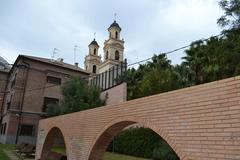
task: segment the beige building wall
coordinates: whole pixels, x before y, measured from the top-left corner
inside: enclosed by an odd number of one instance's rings
[[[106,105],[112,105],[121,103],[127,100],[127,83],[123,83],[117,86],[107,90],[101,93],[101,95],[100,95],[102,99],[106,99]]]

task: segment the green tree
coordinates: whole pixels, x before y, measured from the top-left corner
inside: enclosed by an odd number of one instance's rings
[[[182,64],[188,69],[190,74],[189,79],[190,82],[193,82],[193,84],[199,84],[213,81],[238,75],[240,74],[239,70],[240,50],[240,29],[233,29],[235,30],[226,31],[224,36],[218,37],[213,37],[206,41],[198,41],[193,43],[189,49],[185,51],[186,55],[187,56],[183,57],[184,61]]]
[[[126,75],[126,80],[128,84],[128,99],[133,99],[151,95],[154,94],[181,88],[181,85],[185,85],[182,80],[181,83],[183,84],[180,84],[180,77],[178,73],[176,72],[175,68],[172,64],[171,66],[171,61],[167,58],[165,54],[158,54],[160,55],[155,55],[152,57],[152,61],[150,61],[145,64],[140,65],[138,69],[129,69]]]
[[[219,18],[218,20],[218,24],[222,27],[227,27],[227,25],[230,29],[235,28],[239,28],[240,26],[240,1],[238,0],[221,0],[219,3],[220,7],[224,10],[224,15]]]
[[[70,113],[80,111],[97,107],[105,105],[105,101],[100,99],[100,88],[99,88],[95,86],[89,86],[87,82],[79,77],[75,77],[64,83],[61,89],[62,89],[62,93],[64,97],[63,101],[59,103],[61,104],[56,105],[52,105],[48,106],[47,111],[48,115],[51,116],[55,116],[57,115]]]

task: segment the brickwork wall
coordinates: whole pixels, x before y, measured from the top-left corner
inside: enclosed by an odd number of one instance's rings
[[[223,80],[201,85],[178,90],[121,103],[117,105],[110,105],[103,107],[42,120],[40,121],[39,128],[37,146],[36,159],[46,160],[43,157],[47,154],[51,145],[47,142],[53,135],[47,136],[53,127],[58,128],[63,135],[66,144],[68,160],[100,160],[108,143],[110,142],[114,135],[118,134],[125,127],[135,123],[139,123],[150,128],[163,137],[179,156],[181,160],[240,160],[240,77],[235,77]]]
[[[2,93],[6,90],[5,89],[7,82],[7,80],[8,72],[0,71],[0,110],[2,111],[3,108],[2,107],[4,98],[4,94],[6,93]]]
[[[22,111],[26,113],[21,115],[21,125],[34,125],[35,133],[37,132],[38,126],[38,121],[42,118],[41,116],[43,113],[44,97],[55,98],[61,100],[63,97],[61,92],[60,85],[50,84],[52,83],[47,83],[47,76],[53,76],[61,79],[62,84],[72,76],[76,76],[87,77],[87,74],[80,72],[43,63],[27,59],[23,60],[30,65],[30,69],[22,68],[15,67],[9,76],[9,82],[7,85],[7,91],[10,92],[6,94],[3,107],[3,122],[10,126],[6,131],[6,134],[1,136],[0,141],[2,143],[15,143],[16,136],[17,132],[19,115],[20,107],[23,99]],[[31,141],[34,145],[36,140],[36,135],[32,136],[28,136],[29,140],[25,137],[19,138],[19,144],[24,140],[27,142]],[[24,82],[26,82],[26,90],[25,94],[23,94]],[[22,59],[18,61],[18,64],[24,64]],[[12,83],[15,79],[16,84],[11,87]],[[7,107],[9,102],[11,102],[10,108]],[[1,93],[0,95],[0,107],[1,105]],[[13,114],[7,109],[13,110]],[[1,73],[0,76],[1,79]]]

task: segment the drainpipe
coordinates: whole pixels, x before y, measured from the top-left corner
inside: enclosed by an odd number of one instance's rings
[[[24,69],[27,69],[25,78],[24,83],[23,93],[21,102],[20,107],[19,120],[18,118],[17,132],[15,142],[15,144],[18,144],[19,135],[20,133],[21,127],[22,113],[24,100],[25,96],[27,81],[30,67],[29,67],[30,65],[28,63],[24,62],[22,62],[26,65],[19,65],[16,67],[24,67]]]
[[[6,96],[7,93],[10,93],[6,91],[6,87],[4,92],[2,92],[3,94],[3,100],[1,105],[2,107],[1,108],[0,115],[1,113],[0,122],[0,126],[2,124],[3,118],[3,110]],[[8,82],[7,81],[7,83],[8,83]]]
[[[3,110],[6,96],[7,92],[8,93],[10,92],[5,90],[7,90],[7,87],[9,82],[9,78],[10,76],[8,72],[8,76],[7,76],[5,88],[3,94],[3,99],[2,103],[1,107],[2,105],[0,113],[1,114],[0,121],[0,126],[2,124],[3,116]]]

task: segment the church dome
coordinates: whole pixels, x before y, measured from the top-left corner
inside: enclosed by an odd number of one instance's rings
[[[94,45],[99,46],[96,40],[95,41],[95,37],[94,40],[88,45]]]
[[[117,22],[116,23],[116,19],[110,26],[109,28],[116,27],[120,29],[121,31],[121,28]]]
[[[0,55],[0,69],[10,69],[9,63],[2,57]]]

